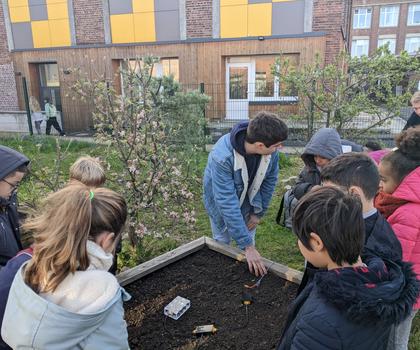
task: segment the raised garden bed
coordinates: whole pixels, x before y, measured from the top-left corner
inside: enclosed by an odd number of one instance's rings
[[[176,349],[180,350],[197,349],[274,349],[280,337],[290,303],[295,295],[301,273],[280,264],[265,260],[266,265],[271,267],[269,273],[263,278],[259,287],[248,289],[245,284],[252,285],[256,279],[249,271],[240,250],[218,243],[211,239],[203,237],[123,273],[118,276],[120,282],[133,297],[131,301],[125,303],[125,315],[128,327],[129,339],[131,349]],[[191,308],[176,321],[163,315],[163,308],[178,295],[191,301]],[[217,333],[207,336],[197,337],[192,334],[194,327],[212,323],[217,329]],[[244,294],[254,299],[250,306],[243,305]]]

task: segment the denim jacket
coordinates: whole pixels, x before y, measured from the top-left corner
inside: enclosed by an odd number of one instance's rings
[[[231,236],[241,248],[251,245],[253,241],[247,228],[245,218],[252,213],[262,218],[268,207],[276,185],[279,168],[278,152],[268,155],[262,155],[257,173],[252,184],[248,187],[248,173],[244,157],[234,150],[230,141],[230,133],[220,138],[209,155],[204,177],[204,204],[213,222],[221,227],[225,225]]]

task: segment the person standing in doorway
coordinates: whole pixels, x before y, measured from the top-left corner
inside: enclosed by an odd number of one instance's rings
[[[39,105],[38,101],[34,96],[30,96],[29,104],[30,106],[31,115],[34,121],[36,130],[39,136],[41,133],[41,125],[44,119],[42,114],[40,105]]]
[[[65,136],[65,134],[62,130],[57,120],[57,111],[55,105],[52,103],[50,103],[49,98],[45,98],[44,102],[45,104],[45,112],[47,120],[46,129],[46,135],[50,135],[51,127],[52,126],[59,132],[60,136]]]

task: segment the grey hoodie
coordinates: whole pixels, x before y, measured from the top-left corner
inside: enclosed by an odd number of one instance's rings
[[[305,164],[305,168],[301,172],[298,180],[293,190],[294,195],[298,200],[315,185],[320,185],[320,173],[315,163],[314,156],[317,155],[330,160],[341,154],[342,154],[342,148],[340,136],[336,130],[332,128],[322,128],[315,133],[307,144],[301,157]]]

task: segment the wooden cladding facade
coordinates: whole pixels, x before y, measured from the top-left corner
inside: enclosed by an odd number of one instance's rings
[[[326,38],[321,32],[319,35],[313,35],[285,38],[264,38],[264,40],[251,39],[239,40],[220,40],[197,42],[184,42],[169,44],[128,45],[115,45],[96,47],[77,47],[58,49],[49,49],[26,51],[17,51],[12,54],[15,71],[26,77],[30,95],[39,96],[38,88],[39,84],[36,67],[40,63],[57,63],[59,70],[60,89],[62,104],[64,125],[67,131],[79,131],[89,129],[92,125],[91,113],[93,104],[83,102],[79,99],[73,98],[70,88],[76,78],[73,73],[67,74],[63,72],[70,68],[79,68],[93,78],[104,75],[113,83],[117,90],[121,89],[118,71],[120,60],[148,55],[153,55],[163,58],[179,58],[179,82],[186,86],[197,86],[201,83],[212,85],[219,84],[223,86],[225,82],[226,68],[226,59],[231,57],[263,55],[293,54],[299,56],[299,66],[312,62],[317,52],[323,61],[325,57]],[[212,110],[223,110],[226,96],[223,92],[212,96],[210,91],[206,91],[212,98],[212,103],[218,106]],[[18,84],[19,108],[24,109],[22,85]],[[207,113],[207,118],[221,118],[213,113]],[[265,108],[261,104],[260,110]],[[256,108],[252,108],[253,114]]]

